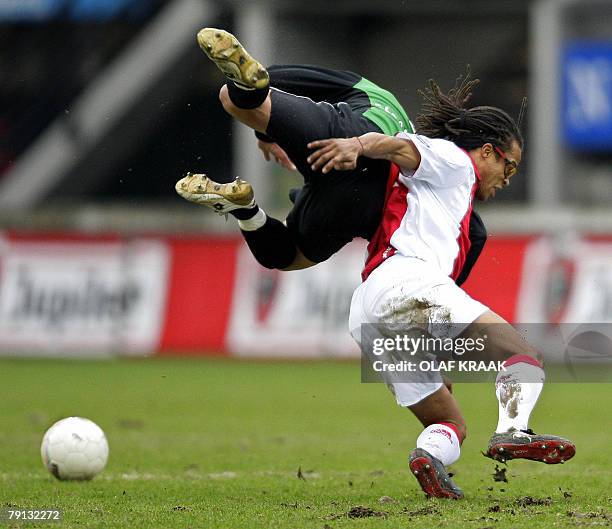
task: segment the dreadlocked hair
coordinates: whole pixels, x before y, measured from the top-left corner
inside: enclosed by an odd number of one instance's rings
[[[486,143],[490,143],[505,150],[510,148],[512,141],[516,140],[522,149],[523,139],[520,129],[520,123],[524,114],[526,99],[522,102],[518,123],[504,111],[496,107],[484,106],[465,108],[472,95],[472,89],[480,83],[479,79],[471,79],[469,65],[465,74],[457,78],[455,85],[447,94],[443,93],[439,86],[434,80],[430,80],[428,89],[418,91],[423,100],[422,113],[418,115],[416,121],[418,133],[431,138],[439,138],[451,141],[461,148],[469,150],[479,147]]]

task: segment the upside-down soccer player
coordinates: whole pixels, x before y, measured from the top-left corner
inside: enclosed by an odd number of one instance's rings
[[[499,404],[499,423],[489,442],[487,455],[497,460],[528,459],[549,464],[563,463],[575,455],[575,446],[568,440],[553,435],[536,435],[529,427],[528,420],[542,389],[545,376],[537,353],[510,324],[458,287],[453,280],[461,268],[467,240],[468,221],[473,199],[486,200],[510,183],[521,161],[523,141],[519,128],[513,119],[500,109],[486,106],[465,109],[461,106],[470,96],[474,82],[466,78],[446,96],[433,81],[425,96],[423,111],[417,118],[417,127],[424,135],[401,133],[394,137],[371,133],[348,139],[331,139],[312,142],[313,152],[309,158],[312,168],[326,173],[333,169],[351,169],[361,157],[391,160],[395,185],[389,188],[383,220],[373,239],[363,274],[364,281],[355,291],[352,299],[349,324],[352,335],[362,345],[374,335],[388,336],[396,324],[425,324],[426,330],[435,336],[453,337],[486,337],[484,350],[477,358],[505,362],[496,379],[496,394]],[[409,374],[391,385],[398,404],[409,408],[426,426],[409,458],[410,467],[425,492],[430,496],[459,498],[464,495],[447,473],[446,467],[459,459],[461,444],[466,434],[466,425],[455,399],[443,384],[438,371]]]
[[[352,171],[332,171],[325,175],[313,170],[307,160],[309,142],[330,137],[353,137],[369,132],[385,133],[392,136],[400,132],[413,132],[412,124],[401,105],[392,94],[357,74],[313,66],[288,65],[265,68],[250,56],[234,36],[221,29],[207,28],[200,31],[197,38],[201,48],[229,78],[220,91],[220,100],[228,113],[256,131],[260,147],[267,159],[273,157],[287,168],[297,168],[304,178],[304,185],[295,198],[295,203],[284,223],[266,215],[256,202],[250,184],[240,179],[228,184],[219,184],[200,174],[189,175],[177,183],[176,190],[183,198],[206,206],[222,214],[228,213],[237,219],[241,232],[256,260],[265,267],[286,270],[302,269],[326,260],[355,237],[370,240],[381,220],[390,166],[389,161],[362,158]],[[486,229],[475,211],[471,216],[469,256],[457,281],[460,285],[466,279],[486,240]]]

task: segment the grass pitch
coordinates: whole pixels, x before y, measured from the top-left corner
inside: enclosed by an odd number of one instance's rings
[[[565,465],[548,466],[524,461],[510,462],[505,483],[492,480],[496,464],[480,455],[496,423],[497,405],[492,386],[483,384],[456,385],[455,390],[468,421],[468,434],[460,461],[453,466],[457,481],[467,494],[464,501],[426,500],[407,468],[407,457],[421,429],[410,413],[397,407],[383,384],[361,384],[357,363],[256,363],[220,360],[158,360],[74,361],[0,360],[0,507],[63,509],[62,527],[147,528],[306,528],[329,529],[358,528],[533,528],[607,526],[612,524],[610,417],[612,386],[604,384],[551,384],[545,388],[531,422],[536,431],[566,435],[577,443],[577,456]],[[105,472],[89,483],[59,482],[49,475],[40,462],[39,447],[44,430],[55,420],[72,414],[92,418],[106,431],[110,446],[110,460]],[[49,527],[48,523],[22,527]]]

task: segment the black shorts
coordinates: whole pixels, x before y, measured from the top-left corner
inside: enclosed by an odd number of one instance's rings
[[[359,158],[357,169],[350,171],[332,171],[326,174],[312,171],[306,159],[311,152],[306,146],[309,142],[320,139],[354,137],[370,132],[381,132],[380,128],[362,115],[371,105],[367,94],[352,87],[362,78],[356,74],[308,66],[276,66],[270,68],[272,111],[266,134],[285,150],[304,178],[304,186],[287,218],[287,224],[300,251],[311,261],[323,262],[355,237],[371,238],[381,221],[390,162],[365,158]]]

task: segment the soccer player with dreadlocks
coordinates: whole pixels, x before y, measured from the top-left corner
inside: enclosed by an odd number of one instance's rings
[[[419,134],[401,133],[394,137],[371,133],[351,138],[330,139],[311,142],[312,153],[308,159],[312,169],[324,172],[353,169],[361,158],[390,160],[392,166],[382,223],[368,246],[369,253],[363,273],[364,282],[353,293],[349,323],[352,334],[367,355],[375,339],[382,340],[397,333],[398,325],[420,328],[434,337],[484,337],[484,349],[471,358],[504,363],[496,378],[496,394],[499,405],[499,423],[489,442],[487,455],[497,460],[528,459],[549,464],[562,463],[573,457],[576,448],[569,440],[550,435],[538,435],[529,429],[528,420],[543,387],[544,373],[538,354],[511,325],[458,287],[453,281],[461,269],[468,243],[468,223],[473,199],[486,200],[511,183],[521,161],[523,140],[519,127],[524,109],[524,102],[517,124],[504,110],[486,106],[464,108],[477,81],[466,75],[446,96],[433,80],[425,92],[423,110],[416,120]],[[425,427],[409,457],[409,467],[428,496],[460,499],[464,495],[445,469],[459,458],[461,444],[466,435],[466,425],[456,400],[444,385],[438,370],[429,370],[398,377],[394,374],[385,377],[399,405],[409,408]]]
[[[288,65],[265,68],[250,56],[234,36],[223,30],[206,27],[198,33],[198,43],[205,53],[230,78],[220,91],[221,102],[228,113],[256,131],[260,148],[267,159],[273,158],[289,169],[297,168],[304,178],[305,186],[293,197],[294,205],[284,223],[267,215],[255,201],[251,185],[242,178],[228,184],[220,184],[201,174],[191,174],[177,182],[176,190],[185,199],[208,207],[220,213],[234,216],[253,255],[262,266],[283,270],[301,269],[326,260],[356,236],[370,240],[381,222],[390,165],[388,161],[362,157],[352,171],[332,171],[324,176],[307,162],[309,142],[330,137],[353,137],[369,132],[383,133],[392,136],[400,132],[413,132],[412,124],[401,105],[392,94],[357,74],[313,66]],[[465,281],[486,240],[486,229],[474,211],[471,216],[469,253],[461,272],[456,278],[458,285]]]

